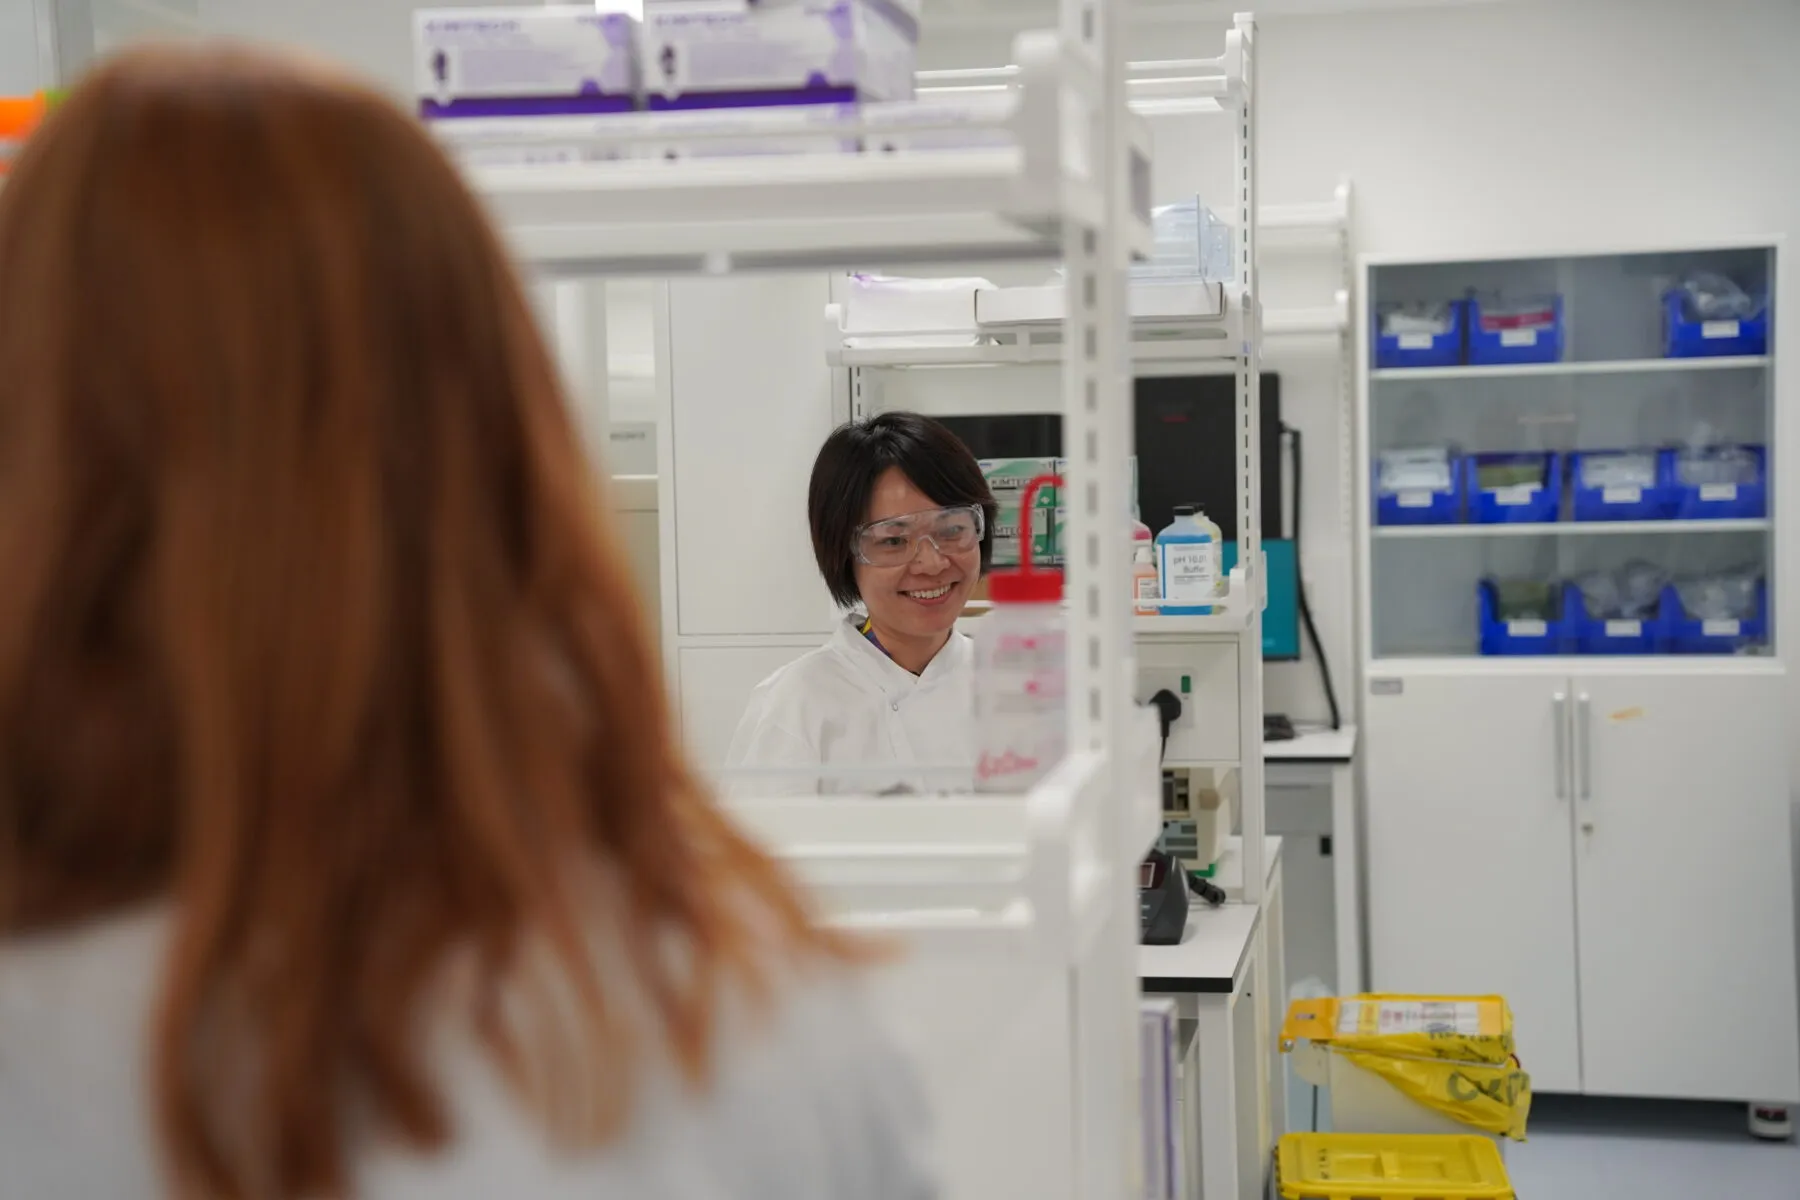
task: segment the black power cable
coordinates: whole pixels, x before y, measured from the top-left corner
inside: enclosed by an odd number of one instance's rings
[[[1307,590],[1303,571],[1301,498],[1302,460],[1302,436],[1298,428],[1282,423],[1281,436],[1290,442],[1292,463],[1292,517],[1297,603],[1304,628],[1316,657],[1330,712],[1330,726],[1334,731],[1341,727],[1340,710],[1328,663],[1324,653],[1307,596]]]

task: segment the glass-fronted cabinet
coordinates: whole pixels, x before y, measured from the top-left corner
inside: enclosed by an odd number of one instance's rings
[[[1615,255],[1369,265],[1365,274],[1368,338],[1360,424],[1367,461],[1365,632],[1369,657],[1767,655],[1773,649],[1774,523],[1771,477],[1784,466],[1773,455],[1775,249],[1765,246]]]

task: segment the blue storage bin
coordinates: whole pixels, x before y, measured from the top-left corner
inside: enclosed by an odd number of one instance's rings
[[[1762,518],[1767,514],[1768,486],[1767,454],[1764,446],[1743,446],[1757,461],[1757,477],[1753,483],[1690,486],[1680,483],[1677,474],[1678,451],[1669,451],[1672,515],[1677,519],[1689,520]]]
[[[1565,588],[1564,605],[1565,622],[1577,653],[1601,655],[1649,655],[1667,652],[1669,642],[1671,620],[1670,591],[1666,588],[1660,599],[1657,614],[1643,620],[1594,618],[1589,614],[1583,593],[1578,587],[1572,585]]]
[[[1667,615],[1669,650],[1679,654],[1736,654],[1748,648],[1767,644],[1768,622],[1767,584],[1765,580],[1757,583],[1755,616],[1745,621],[1703,621],[1688,616],[1673,585],[1665,590],[1664,605]]]
[[[1493,453],[1467,456],[1462,460],[1463,488],[1467,500],[1468,520],[1472,523],[1552,523],[1558,519],[1562,489],[1561,457],[1553,453],[1535,454]],[[1482,464],[1539,457],[1545,461],[1544,485],[1483,490],[1479,485],[1479,470]]]
[[[1423,525],[1460,523],[1463,518],[1462,464],[1454,456],[1451,460],[1451,486],[1448,490],[1406,489],[1391,493],[1382,493],[1379,481],[1380,464],[1376,463],[1374,488],[1377,498],[1377,524],[1382,525]]]
[[[1468,362],[1473,365],[1488,365],[1550,363],[1561,361],[1564,341],[1563,301],[1560,295],[1548,299],[1554,315],[1552,324],[1545,328],[1484,331],[1482,326],[1480,300],[1472,297],[1468,302],[1467,325]]]
[[[1754,317],[1732,321],[1692,321],[1685,319],[1682,292],[1678,289],[1672,289],[1664,295],[1665,357],[1680,358],[1727,356],[1761,356],[1767,353],[1769,315],[1767,305]]]
[[[1379,310],[1375,315],[1373,330],[1376,368],[1380,369],[1454,366],[1463,362],[1466,315],[1466,301],[1450,301],[1450,331],[1440,335],[1415,334],[1394,336],[1382,336]]]
[[[1484,579],[1478,587],[1480,634],[1480,653],[1489,656],[1555,655],[1569,652],[1566,596],[1560,608],[1564,618],[1545,621],[1500,621],[1497,616],[1497,598],[1493,583]]]
[[[1576,521],[1636,521],[1668,519],[1674,515],[1679,497],[1674,478],[1674,451],[1665,449],[1656,452],[1655,482],[1648,487],[1589,486],[1584,483],[1584,465],[1588,457],[1618,452],[1614,451],[1578,452],[1570,456],[1570,483],[1572,519]]]

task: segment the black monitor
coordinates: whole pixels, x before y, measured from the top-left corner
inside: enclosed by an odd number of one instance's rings
[[[1220,528],[1223,540],[1233,544],[1237,539],[1236,378],[1230,374],[1137,378],[1134,385],[1135,431],[1140,519],[1154,531],[1169,525],[1177,504],[1197,504]],[[943,417],[942,421],[981,459],[1062,456],[1060,414]],[[1284,538],[1279,375],[1264,373],[1260,380],[1261,525],[1266,541]],[[1274,573],[1293,568],[1293,554],[1269,554],[1271,603],[1264,613],[1264,657],[1276,661],[1298,659],[1300,642],[1296,604],[1274,602],[1277,594],[1295,595],[1294,587],[1282,588]]]

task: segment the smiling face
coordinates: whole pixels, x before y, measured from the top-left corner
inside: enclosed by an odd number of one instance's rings
[[[886,640],[937,641],[946,636],[965,607],[980,577],[981,555],[979,544],[962,552],[946,554],[923,538],[910,562],[899,566],[875,566],[858,561],[854,565],[856,584],[878,635]],[[876,479],[864,524],[942,507],[913,483],[898,467],[889,467]]]

